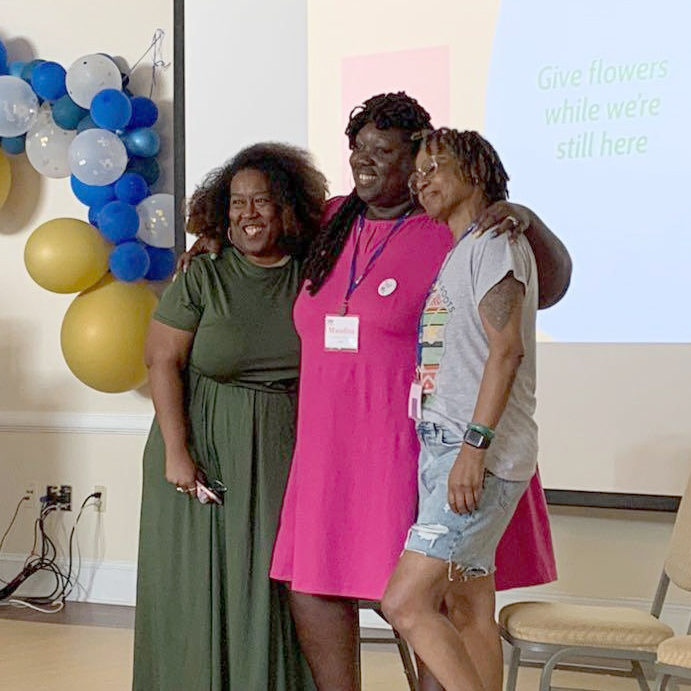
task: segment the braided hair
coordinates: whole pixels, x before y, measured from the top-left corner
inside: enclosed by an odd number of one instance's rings
[[[411,144],[411,156],[415,157],[420,146],[420,140],[412,135],[431,128],[430,115],[415,99],[402,92],[381,94],[373,97],[351,111],[345,132],[352,150],[355,146],[356,138],[361,129],[370,122],[381,130],[394,128],[401,129]],[[312,245],[302,274],[309,282],[308,292],[315,294],[329,275],[344,246],[352,225],[356,218],[365,211],[366,205],[353,189],[335,214],[321,231]]]
[[[491,144],[475,131],[462,131],[446,128],[441,128],[430,133],[426,133],[422,141],[426,152],[432,154],[432,149],[449,151],[456,160],[461,176],[468,180],[474,185],[481,187],[485,198],[488,204],[508,198],[507,184],[509,177],[496,151]]]
[[[238,172],[248,169],[258,170],[266,176],[272,201],[276,206],[282,222],[283,231],[276,244],[282,251],[298,257],[305,256],[310,244],[319,231],[327,194],[327,183],[322,173],[316,169],[309,154],[298,147],[280,143],[269,142],[256,144],[242,150],[222,167],[211,171],[193,194],[188,206],[187,231],[198,236],[221,240],[226,245],[230,244],[226,233],[229,222],[230,185],[233,178]]]

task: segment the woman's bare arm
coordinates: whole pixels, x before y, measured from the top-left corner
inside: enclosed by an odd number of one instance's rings
[[[199,478],[199,472],[189,453],[187,445],[187,418],[184,407],[184,387],[182,373],[186,366],[194,337],[194,333],[171,327],[155,320],[151,321],[145,349],[145,361],[149,371],[149,377],[156,416],[165,446],[165,475],[167,480],[178,487],[192,489]]]

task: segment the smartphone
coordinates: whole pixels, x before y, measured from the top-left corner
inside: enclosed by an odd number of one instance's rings
[[[205,504],[211,502],[219,505],[223,504],[223,497],[222,493],[214,491],[197,480],[196,485],[196,496],[200,503]]]

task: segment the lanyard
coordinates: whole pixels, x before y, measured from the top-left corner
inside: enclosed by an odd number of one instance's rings
[[[380,256],[391,239],[395,235],[412,211],[411,209],[397,219],[388,235],[383,239],[375,249],[359,277],[356,277],[356,262],[359,250],[359,243],[365,221],[364,213],[360,214],[356,231],[356,239],[350,266],[349,279],[349,284],[342,304],[341,315],[347,314],[348,303],[353,293],[372,269],[376,261]]]
[[[476,229],[477,224],[474,221],[464,232],[451,250],[447,254],[437,274],[428,291],[423,304],[423,310],[418,323],[418,336],[416,346],[416,379],[421,381],[422,352],[423,350],[422,340],[423,334],[423,323],[425,311],[430,296],[449,260],[455,249],[463,239]]]

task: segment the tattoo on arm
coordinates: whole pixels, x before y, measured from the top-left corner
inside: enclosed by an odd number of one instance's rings
[[[479,310],[492,327],[498,331],[502,331],[508,323],[513,312],[523,302],[525,289],[523,284],[514,278],[513,273],[509,272],[502,280],[490,289],[480,301]]]

